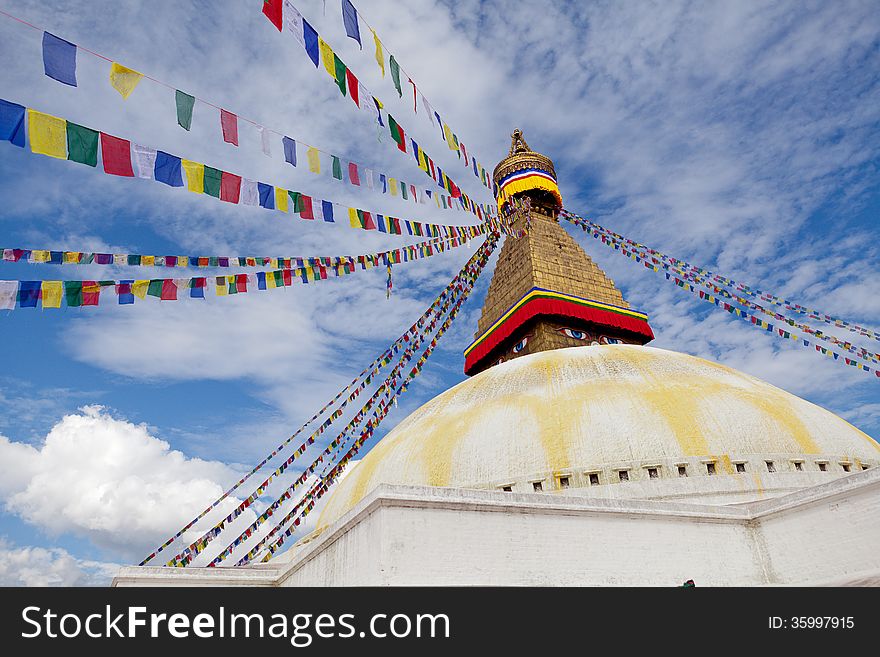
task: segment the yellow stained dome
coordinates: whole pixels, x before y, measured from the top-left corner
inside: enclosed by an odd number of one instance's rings
[[[693,356],[645,346],[603,345],[546,351],[513,360],[491,368],[447,390],[412,413],[371,450],[335,487],[318,522],[319,528],[333,523],[381,483],[432,486],[500,489],[516,485],[514,491],[528,492],[529,482],[542,482],[542,491],[610,482],[611,473],[653,467],[651,477],[683,475],[701,464],[714,463],[719,475],[743,473],[747,462],[750,468],[791,469],[835,469],[839,475],[879,461],[879,443],[832,413],[751,376]],[[757,475],[736,480],[759,489],[762,485]],[[702,485],[694,476],[686,483],[696,490]]]

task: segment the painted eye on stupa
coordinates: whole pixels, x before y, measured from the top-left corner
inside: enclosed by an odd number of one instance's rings
[[[512,352],[515,354],[519,353],[525,348],[528,343],[529,337],[525,337],[513,347]]]
[[[617,338],[602,336],[601,341],[604,344],[624,344],[623,341]]]
[[[588,339],[588,335],[585,331],[569,328],[564,328],[558,329],[559,332],[571,338],[578,340],[584,340]]]

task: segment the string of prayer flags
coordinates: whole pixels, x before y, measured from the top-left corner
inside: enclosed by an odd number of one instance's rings
[[[43,63],[45,75],[67,85],[77,87],[76,72],[76,64],[77,46],[48,32],[44,32],[42,42]]]
[[[749,313],[744,309],[724,301],[724,297],[729,298],[746,307],[756,309],[818,338],[831,341],[838,346],[853,351],[853,345],[822,333],[802,324],[798,324],[781,314],[769,312],[761,306],[716,287],[718,296],[697,288],[687,280],[693,276],[663,262],[659,257],[660,253],[654,250],[649,254],[642,250],[630,251],[627,247],[627,243],[636,244],[566,210],[562,210],[559,216],[581,227],[603,243],[636,262],[642,262],[645,267],[656,272],[672,269],[682,277],[676,276],[668,271],[664,272],[665,278],[681,288],[686,289],[703,301],[711,303],[720,308],[760,329],[776,334],[780,337],[793,340],[806,347],[815,346],[816,351],[838,360],[841,355]],[[872,371],[880,378],[880,369],[871,367],[854,359],[845,358],[841,364],[851,365],[850,360],[859,369],[868,373]],[[860,358],[880,363],[880,354],[871,354],[865,350],[858,351]]]
[[[116,62],[112,62],[110,76],[110,82],[112,87],[119,92],[123,99],[127,99],[137,86],[143,77],[143,74],[120,64]]]
[[[225,202],[255,206],[289,212],[288,190],[266,183],[247,180],[241,176],[131,142],[125,139],[68,122],[64,119],[0,100],[0,134],[17,145],[21,142],[23,115],[27,110],[29,136],[33,152],[93,166],[97,164],[99,141],[104,172],[108,174],[154,180],[172,187],[186,187],[190,192],[206,194]],[[407,220],[404,225],[410,235],[459,236],[466,232],[473,234],[479,227],[428,224]],[[346,170],[351,184],[360,186],[362,171],[356,163],[349,163],[344,169],[339,156],[333,156],[333,176],[341,181]],[[310,146],[307,155],[311,171],[320,174],[320,151]],[[325,221],[332,222],[334,213],[330,202],[321,202],[321,213]],[[300,217],[311,220],[314,216],[309,196],[308,210]],[[372,231],[378,227],[368,219],[362,227]],[[464,206],[479,216],[482,211],[478,206]],[[410,184],[408,193],[417,194],[414,186]],[[372,171],[367,185],[372,189]],[[392,234],[403,234],[399,231],[388,230]]]
[[[460,277],[456,276],[453,280],[440,294],[418,320],[346,386],[341,389],[338,393],[296,431],[271,452],[258,464],[203,511],[142,561],[139,565],[144,565],[149,562],[232,494],[276,456],[310,425],[327,412],[348,392],[352,391],[299,448],[256,489],[258,496],[269,484],[272,478],[283,472],[282,467],[286,467],[305,452],[325,430],[342,415],[342,410],[349,402],[354,401],[370,382],[372,376],[391,362],[393,355],[397,353],[417,335],[430,318],[445,301],[455,288]],[[225,520],[204,536],[197,543],[208,537],[216,537],[226,523],[234,519],[231,513]],[[241,503],[247,508],[253,500],[253,494]],[[170,562],[176,565],[175,560],[184,554],[191,554],[185,551]],[[2,282],[0,282],[0,300],[3,294]],[[192,544],[188,550],[196,549],[196,544]]]

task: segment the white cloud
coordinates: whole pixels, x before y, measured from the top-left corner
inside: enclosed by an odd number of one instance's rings
[[[37,448],[0,437],[1,489],[8,510],[53,536],[68,533],[84,536],[97,545],[133,559],[181,527],[223,492],[222,485],[234,480],[236,474],[221,463],[188,458],[151,434],[147,427],[114,418],[101,407],[83,407],[79,413],[67,415],[53,427],[42,445]]]
[[[112,563],[83,560],[76,558],[62,548],[24,547],[16,546],[0,537],[0,586],[21,586],[34,587],[57,586],[108,586],[120,565]]]

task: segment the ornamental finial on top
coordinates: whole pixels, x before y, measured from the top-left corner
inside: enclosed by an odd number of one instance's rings
[[[513,155],[517,153],[526,152],[530,152],[531,150],[525,140],[521,129],[515,128],[511,136],[512,138],[512,142],[509,155]]]

